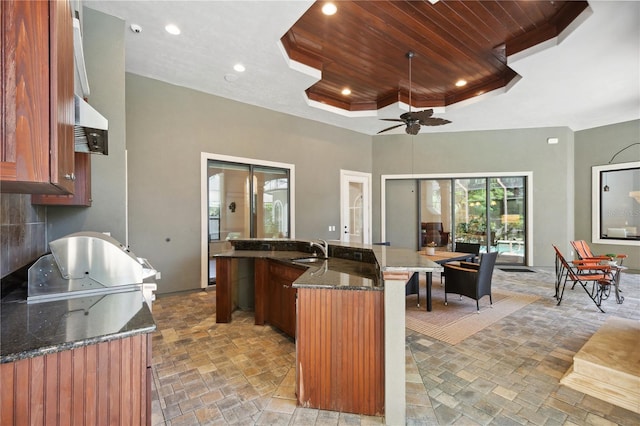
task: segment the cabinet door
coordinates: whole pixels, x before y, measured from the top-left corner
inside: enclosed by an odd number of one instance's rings
[[[50,48],[50,121],[51,183],[67,193],[74,193],[75,156],[74,131],[75,116],[74,95],[73,19],[70,2],[66,0],[62,1],[49,1],[50,26],[49,30]]]
[[[292,267],[276,262],[271,262],[269,269],[269,278],[268,313],[267,322],[279,329],[291,337],[295,339],[296,323],[296,299],[297,289],[292,287],[292,283],[304,272],[306,268]]]
[[[283,290],[283,316],[282,320],[283,326],[282,331],[291,337],[295,339],[296,331],[296,307],[297,289],[292,287],[290,282]]]
[[[68,1],[20,1],[8,0],[0,2],[2,25],[2,82],[1,109],[3,114],[0,149],[0,178],[3,192],[59,194],[74,192],[73,128],[74,118],[73,89],[73,32],[71,9]]]
[[[91,194],[91,154],[79,152],[75,152],[75,191],[73,195],[55,195],[33,194],[31,198],[32,204],[43,205],[52,205],[79,206],[90,207],[92,203]]]
[[[270,324],[282,330],[283,320],[282,310],[283,308],[282,301],[283,287],[284,283],[280,275],[275,274],[270,276],[270,282],[269,289],[270,287],[269,302],[269,316],[268,320]]]

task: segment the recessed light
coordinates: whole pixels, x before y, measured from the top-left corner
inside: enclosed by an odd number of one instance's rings
[[[181,32],[179,28],[175,25],[173,24],[169,24],[165,26],[165,30],[170,34],[175,35],[179,35]]]
[[[344,88],[341,93],[346,96],[351,94],[351,90],[348,88]]]
[[[323,14],[328,15],[328,16],[333,15],[337,12],[337,8],[335,4],[333,3],[325,3],[322,9]]]
[[[547,139],[547,143],[550,144],[558,144],[559,140],[559,139],[554,137],[550,137]]]
[[[468,81],[461,79],[459,80],[454,84],[458,87],[462,87],[466,85]]]
[[[244,72],[246,70],[245,66],[239,63],[237,64],[235,64],[233,68],[236,72]]]

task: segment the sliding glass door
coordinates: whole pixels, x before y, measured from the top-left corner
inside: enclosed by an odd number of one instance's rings
[[[514,177],[480,177],[453,179],[420,179],[419,226],[419,240],[422,247],[429,245],[455,251],[455,243],[466,243],[479,244],[481,253],[498,251],[498,262],[504,264],[525,264],[526,258],[526,202],[526,178],[522,176]]]
[[[228,240],[242,238],[290,238],[290,169],[214,160],[207,160],[207,179],[209,284],[215,283],[215,260],[214,255],[230,248]]]
[[[208,168],[209,241],[223,241],[236,238],[289,238],[289,171],[285,169],[209,160]]]

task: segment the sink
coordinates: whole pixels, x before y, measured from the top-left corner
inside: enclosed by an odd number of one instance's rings
[[[320,257],[303,257],[299,258],[295,258],[291,260],[294,262],[299,263],[313,263],[320,262],[326,260],[326,258]]]

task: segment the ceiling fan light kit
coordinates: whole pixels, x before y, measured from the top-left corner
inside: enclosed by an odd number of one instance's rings
[[[402,124],[395,125],[384,129],[378,132],[378,134],[400,127],[404,125],[406,134],[416,135],[420,132],[421,126],[436,126],[451,123],[451,121],[442,118],[432,117],[433,113],[433,109],[429,109],[421,111],[413,112],[411,111],[412,103],[411,99],[412,95],[412,60],[416,53],[410,50],[405,54],[409,61],[409,112],[401,114],[399,119],[380,119],[384,121],[388,121],[401,122]]]

